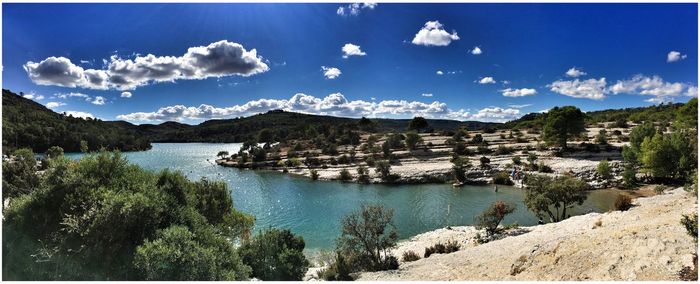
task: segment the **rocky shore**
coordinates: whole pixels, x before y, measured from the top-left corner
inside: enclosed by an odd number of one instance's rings
[[[573,280],[678,280],[678,272],[684,267],[693,266],[693,254],[697,252],[697,245],[679,222],[682,214],[697,213],[697,198],[680,187],[660,195],[636,199],[634,208],[623,212],[593,213],[573,217],[557,223],[512,229],[509,236],[483,244],[477,244],[474,240],[478,231],[472,227],[450,227],[420,234],[400,243],[391,253],[399,257],[406,251],[411,250],[421,255],[425,248],[434,244],[457,240],[461,245],[460,251],[448,254],[438,254],[412,262],[402,262],[398,270],[357,274],[358,280],[554,280],[562,281]]]

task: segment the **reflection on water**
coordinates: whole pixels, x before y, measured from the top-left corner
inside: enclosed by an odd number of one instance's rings
[[[527,210],[522,202],[522,192],[515,188],[500,186],[498,192],[487,186],[468,186],[456,189],[446,184],[412,185],[389,186],[385,185],[363,185],[330,181],[315,181],[274,172],[245,170],[221,167],[214,164],[215,155],[223,150],[233,153],[238,151],[240,144],[178,143],[155,143],[150,151],[125,153],[128,160],[146,169],[157,171],[166,168],[179,170],[192,179],[204,177],[226,181],[231,189],[235,208],[256,216],[256,230],[272,227],[287,228],[303,236],[309,249],[328,249],[333,247],[335,238],[339,235],[339,219],[365,203],[379,203],[394,210],[394,220],[401,239],[449,225],[472,225],[473,218],[493,202],[501,200],[516,204],[516,211],[504,220],[505,225],[515,222],[521,225],[532,225],[537,223],[537,218]],[[608,211],[618,193],[610,190],[591,191],[587,202],[573,210],[572,214]],[[69,152],[68,156],[76,158],[81,155]]]

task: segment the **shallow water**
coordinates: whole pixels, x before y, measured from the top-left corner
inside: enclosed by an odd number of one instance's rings
[[[185,143],[155,143],[150,151],[124,153],[128,160],[146,169],[155,171],[167,168],[181,171],[191,179],[207,178],[225,180],[231,189],[235,208],[256,216],[256,231],[269,227],[286,228],[304,237],[308,250],[331,249],[340,232],[339,223],[340,218],[358,208],[362,203],[379,203],[394,210],[394,221],[401,239],[449,225],[471,225],[474,217],[494,201],[501,200],[514,203],[518,209],[506,218],[504,224],[516,222],[521,225],[535,225],[538,219],[526,209],[522,201],[522,192],[518,189],[502,186],[495,193],[492,186],[467,186],[456,189],[447,184],[405,185],[396,186],[378,185],[363,185],[330,181],[316,181],[275,172],[243,170],[218,166],[214,163],[215,155],[223,149],[231,153],[237,152],[241,144]],[[573,211],[571,215],[592,212],[603,212],[611,208],[618,193],[610,190],[598,190],[590,193],[587,201]],[[67,153],[69,157],[78,158],[81,154]]]

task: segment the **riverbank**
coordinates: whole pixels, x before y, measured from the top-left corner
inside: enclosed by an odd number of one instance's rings
[[[622,168],[620,149],[623,145],[628,145],[629,128],[617,128],[609,126],[588,128],[585,136],[576,141],[569,142],[569,151],[562,152],[554,148],[549,148],[539,141],[539,132],[532,130],[515,131],[507,130],[487,133],[483,131],[465,131],[464,137],[449,136],[444,133],[419,133],[421,142],[412,150],[401,147],[385,152],[379,146],[396,134],[362,134],[357,145],[338,146],[333,153],[328,153],[313,147],[310,141],[291,141],[269,146],[263,160],[254,161],[247,152],[243,159],[240,152],[215,161],[219,166],[271,170],[322,180],[341,180],[349,182],[409,184],[424,183],[454,183],[453,160],[456,155],[470,166],[464,168],[466,179],[465,184],[484,184],[491,183],[494,175],[504,171],[517,186],[519,179],[512,179],[511,174],[515,168],[524,173],[571,174],[587,182],[595,189],[619,186],[621,179]],[[601,160],[608,160],[612,178],[604,179],[597,173],[597,166]],[[389,161],[390,179],[375,170],[377,162],[381,160]],[[602,130],[611,133],[605,144],[596,144],[594,137]],[[361,166],[367,169],[363,179],[358,171]],[[304,144],[306,148],[295,147]]]
[[[679,222],[682,214],[697,213],[697,197],[685,192],[681,187],[656,196],[637,198],[632,209],[622,212],[594,213],[572,217],[561,222],[521,228],[510,232],[514,235],[479,245],[474,242],[477,230],[472,227],[460,227],[444,228],[418,235],[400,243],[392,252],[400,258],[403,252],[411,250],[421,255],[425,248],[439,242],[458,241],[462,246],[459,252],[448,254],[439,254],[412,262],[402,262],[398,270],[358,274],[358,280],[562,280],[678,280],[677,273],[685,266],[692,266],[692,254],[697,252],[697,245]]]

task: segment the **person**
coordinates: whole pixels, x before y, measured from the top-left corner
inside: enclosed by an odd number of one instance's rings
[[[497,185],[494,185],[494,188],[495,192],[498,192],[498,188]]]

